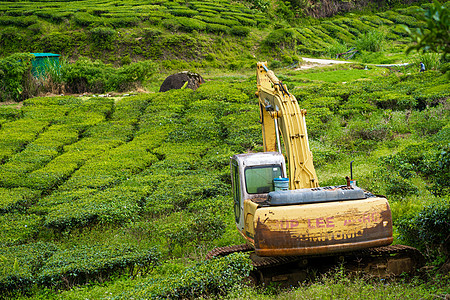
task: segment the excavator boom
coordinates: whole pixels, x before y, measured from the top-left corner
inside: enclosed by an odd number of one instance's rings
[[[305,120],[306,110],[299,108],[297,101],[294,95],[290,93],[285,85],[274,75],[272,71],[267,69],[265,63],[259,62],[257,65],[257,85],[258,89],[257,93],[259,100],[264,147],[266,152],[277,151],[281,152],[278,133],[280,130],[284,143],[289,167],[290,189],[309,188],[319,187],[319,184],[313,163],[312,154],[310,150]]]

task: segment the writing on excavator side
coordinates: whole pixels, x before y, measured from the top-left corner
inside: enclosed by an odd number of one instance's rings
[[[366,223],[376,223],[380,222],[380,215],[376,211],[372,213],[367,213],[352,219],[346,218],[343,222],[343,226],[348,226]],[[332,228],[336,227],[336,221],[333,215],[330,217],[324,217],[309,219],[306,220],[308,230],[309,229],[328,228]],[[295,229],[299,227],[301,223],[297,220],[293,219],[291,220],[284,220],[278,221],[278,227],[283,230]]]

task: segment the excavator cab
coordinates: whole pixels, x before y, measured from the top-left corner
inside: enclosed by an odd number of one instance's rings
[[[286,177],[286,171],[285,160],[282,154],[275,152],[264,152],[260,153],[254,153],[234,155],[231,159],[231,169],[232,185],[234,204],[235,219],[237,226],[240,231],[244,230],[245,215],[244,214],[244,200],[251,200],[257,203],[266,200],[268,193],[275,190],[273,180],[280,177]]]

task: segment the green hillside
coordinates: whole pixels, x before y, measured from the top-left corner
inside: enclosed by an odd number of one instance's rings
[[[424,24],[416,18],[430,4],[375,11],[355,11],[324,19],[302,16],[295,2],[167,1],[103,2],[82,1],[60,2],[0,2],[0,88],[0,118],[0,299],[275,299],[427,299],[446,298],[450,293],[450,278],[444,264],[448,260],[450,227],[450,85],[447,76],[438,71],[444,63],[434,54],[405,56],[404,49],[411,43],[401,24],[414,28]],[[399,279],[350,278],[340,269],[291,289],[282,291],[275,286],[253,288],[241,284],[251,269],[247,255],[233,255],[209,261],[204,260],[206,253],[213,248],[244,243],[235,226],[229,167],[229,157],[238,153],[263,151],[256,88],[255,63],[265,59],[308,112],[306,123],[320,186],[344,184],[352,160],[358,186],[388,197],[394,220],[394,243],[415,246],[427,257],[427,268],[414,278],[406,275]],[[52,52],[62,54],[63,66],[41,82],[29,76],[31,57],[19,52]],[[156,93],[167,74],[184,69],[198,71],[207,81],[195,91],[185,89]],[[353,47],[359,49],[350,64],[303,70],[295,69],[308,64],[299,60],[302,55],[332,57]],[[414,61],[414,66],[382,68],[373,64]],[[46,91],[56,94],[74,92],[65,96],[29,97]],[[426,60],[427,71],[418,73],[417,59]]]
[[[287,1],[269,1],[263,10],[259,4],[265,1],[248,2],[214,1],[157,1],[111,1],[99,3],[91,1],[50,2],[44,1],[22,2],[0,2],[0,37],[3,56],[18,52],[49,52],[61,54],[70,61],[85,56],[120,65],[145,59],[158,61],[162,67],[170,69],[196,68],[203,67],[238,69],[251,66],[257,60],[275,58],[287,64],[297,61],[300,55],[336,55],[336,48],[348,50],[356,45],[360,53],[355,57],[366,61],[379,63],[394,62],[404,59],[389,53],[402,53],[409,40],[402,24],[412,28],[423,27],[425,23],[417,19],[430,4],[424,4],[370,13],[355,12],[336,16],[327,19],[301,18],[293,16],[297,9]],[[374,32],[380,34],[380,41],[388,53],[372,55],[373,50],[363,43]]]
[[[257,103],[253,95],[255,88],[254,78],[213,78],[196,91],[182,90],[120,98],[52,97],[27,99],[19,111],[13,106],[0,106],[1,122],[0,211],[2,272],[0,286],[3,292],[16,290],[34,293],[33,284],[42,287],[65,289],[91,282],[110,280],[116,285],[125,280],[126,288],[114,290],[126,299],[131,295],[171,295],[161,282],[170,285],[196,284],[188,280],[179,282],[176,275],[201,260],[212,247],[242,243],[234,224],[228,162],[232,154],[261,150],[261,138]],[[286,75],[286,81],[308,112],[308,131],[321,185],[343,184],[349,161],[354,159],[359,185],[389,197],[396,225],[403,239],[397,241],[427,248],[428,236],[421,240],[408,240],[407,232],[400,229],[424,231],[421,226],[404,223],[430,205],[443,207],[431,212],[445,214],[435,220],[446,222],[445,207],[448,215],[448,159],[450,136],[448,100],[449,95],[448,82],[444,75],[430,71],[424,74],[378,77],[368,81],[354,81],[350,84],[334,83],[304,83]],[[224,276],[230,272],[245,272],[245,268],[222,271],[218,265],[213,276]],[[213,290],[225,290],[220,281],[211,283]],[[138,278],[135,282],[123,279],[119,274]],[[234,258],[237,264],[246,264],[241,258]]]

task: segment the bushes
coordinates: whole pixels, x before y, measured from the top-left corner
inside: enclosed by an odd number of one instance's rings
[[[360,35],[356,41],[356,46],[358,50],[362,50],[372,52],[379,52],[383,50],[384,48],[384,43],[385,37],[383,32],[375,30],[371,30],[367,32]]]
[[[139,87],[146,79],[151,78],[154,74],[156,70],[157,66],[153,62],[149,61],[143,61],[120,67],[115,73],[115,75],[110,80],[112,84],[111,88],[118,91],[125,91]]]
[[[34,140],[37,134],[41,131],[48,125],[48,121],[44,121],[29,119],[21,119],[16,121],[3,124],[0,131],[0,161],[4,162],[7,158],[11,156],[15,153],[21,150],[29,143]]]
[[[145,274],[159,263],[160,253],[154,248],[144,250],[124,244],[103,245],[99,244],[80,244],[66,249],[60,248],[51,243],[38,242],[4,249],[0,248],[0,293],[6,295],[17,290],[29,291],[35,283],[50,287],[64,287],[69,288],[76,284],[83,284],[91,281],[102,280],[121,273],[128,269],[132,275]]]
[[[148,61],[144,61],[125,66],[116,70],[111,65],[106,65],[100,61],[92,61],[87,58],[82,58],[72,64],[67,64],[61,69],[62,79],[66,84],[67,90],[74,93],[92,92],[99,93],[115,90],[122,91],[141,85],[142,81],[150,77],[154,74],[156,65]]]
[[[18,101],[26,99],[32,95],[31,68],[32,67],[31,62],[35,57],[31,54],[20,53],[18,54],[14,54],[0,60],[0,101]]]
[[[169,230],[164,233],[168,240],[168,248],[167,250],[169,255],[173,255],[176,248],[181,250],[181,254],[192,247],[196,248],[201,246],[202,242],[210,242],[221,237],[225,231],[225,224],[224,220],[218,219],[215,214],[206,212],[205,213],[206,207],[202,208],[195,216],[187,220],[183,218],[183,222],[176,223],[174,226],[170,226]],[[215,202],[216,198],[210,198],[206,200],[208,203]],[[201,203],[201,200],[197,199],[194,203]]]
[[[7,248],[0,248],[0,294],[7,295],[14,292],[16,290],[30,290],[35,280],[35,277],[44,263],[57,249],[54,244],[41,242],[38,242],[33,244],[16,246]]]
[[[75,284],[81,284],[89,282],[93,280],[103,280],[116,274],[120,274],[125,269],[130,268],[133,275],[138,273],[145,274],[149,270],[159,263],[159,254],[155,249],[141,250],[134,247],[122,244],[114,245],[106,245],[95,244],[91,245],[79,245],[75,247],[58,251],[51,256],[45,263],[37,277],[37,281],[47,286],[65,286],[70,288]]]
[[[245,277],[248,276],[252,268],[247,255],[242,253],[235,253],[224,257],[202,262],[177,274],[165,278],[161,278],[154,280],[151,279],[144,283],[136,286],[135,289],[129,292],[125,292],[119,297],[120,299],[139,298],[181,298],[185,299],[190,298],[196,298],[205,295],[210,295],[225,294],[233,289],[236,285],[240,284]]]
[[[205,30],[206,26],[207,25],[203,22],[199,20],[194,19],[185,17],[179,17],[175,19],[178,23],[179,25],[179,29],[186,32],[201,31]]]
[[[174,176],[160,183],[154,192],[146,198],[146,210],[148,214],[157,215],[168,212],[185,210],[190,203],[213,197],[222,193],[226,190],[223,183],[216,176],[212,175],[207,176],[204,172],[196,173],[198,172],[186,172],[186,175]]]
[[[94,61],[94,62],[87,58],[82,58],[72,64],[68,64],[61,70],[63,79],[66,83],[66,87],[69,92],[76,93],[81,93],[89,91],[95,92],[103,92],[109,90],[108,79],[113,75],[114,71],[112,67],[105,65],[99,61]]]
[[[294,45],[296,42],[297,35],[295,30],[289,28],[287,29],[277,29],[273,31],[268,35],[264,41],[265,44],[269,46],[274,46],[285,47],[289,45]]]
[[[22,210],[34,204],[41,195],[40,191],[28,189],[29,188],[24,188],[6,189],[0,187],[0,213],[10,212],[14,210]]]
[[[30,214],[15,212],[13,213],[8,213],[0,216],[0,248],[18,244],[23,243],[27,240],[34,237],[35,234],[39,231],[42,219],[42,217],[32,214]]]
[[[97,27],[90,30],[90,38],[92,39],[93,43],[102,48],[104,48],[109,49],[116,35],[116,31],[112,29],[107,27]]]
[[[418,189],[410,179],[419,176],[423,176],[427,178],[429,182],[427,189],[437,196],[443,196],[450,193],[450,154],[450,134],[448,134],[448,126],[442,130],[442,137],[437,143],[433,142],[425,142],[421,144],[411,145],[394,155],[383,157],[381,159],[379,174],[387,184],[386,189],[387,193],[397,195],[405,196],[409,193],[417,193]],[[444,133],[447,129],[447,134]]]
[[[230,33],[237,36],[245,37],[249,35],[250,31],[251,30],[247,27],[243,26],[235,26],[231,27]]]
[[[417,247],[426,253],[429,259],[435,259],[443,255],[449,255],[450,251],[450,242],[448,234],[450,231],[450,201],[443,199],[439,199],[433,203],[428,205],[416,214],[405,215],[399,222],[398,226],[400,233],[400,237],[409,244]]]

